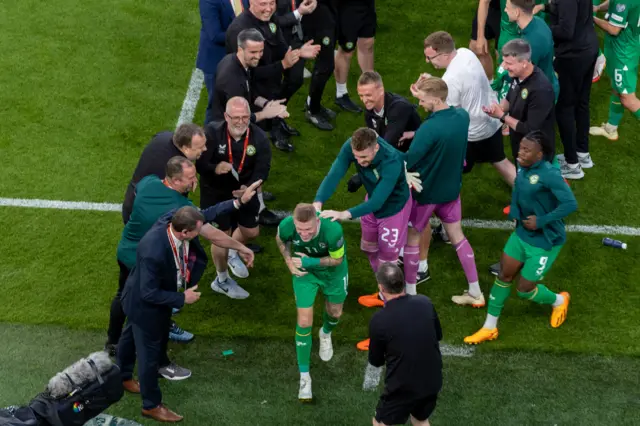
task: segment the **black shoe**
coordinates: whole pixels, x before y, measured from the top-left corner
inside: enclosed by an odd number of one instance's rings
[[[285,152],[292,152],[294,149],[293,145],[290,142],[288,135],[285,134],[281,127],[278,123],[274,123],[273,127],[271,131],[271,135],[270,137],[272,142],[276,148]]]
[[[330,121],[333,120],[335,120],[337,116],[337,113],[334,111],[330,109],[323,106],[321,106],[320,109],[320,114],[324,115],[325,118]]]
[[[305,112],[305,118],[312,124],[317,128],[321,130],[330,131],[334,129],[334,127],[329,121],[325,115],[321,112],[314,114],[307,109]]]
[[[402,267],[404,263],[403,256],[399,256],[397,261],[397,265],[400,267]]]
[[[335,99],[335,104],[344,110],[355,113],[362,113],[362,108],[355,104],[350,98],[348,94],[342,96]]]
[[[277,198],[270,192],[266,191],[262,191],[263,202],[264,201],[266,202],[273,201]]]
[[[289,135],[290,136],[300,136],[300,132],[296,129],[288,124],[283,118],[280,122],[281,127],[285,134]]]
[[[116,357],[117,349],[117,344],[114,344],[107,342],[104,347],[104,351],[110,356],[108,357],[114,358]]]
[[[489,272],[495,276],[498,276],[500,271],[500,262],[493,264],[489,267]]]
[[[430,280],[431,278],[429,269],[428,268],[426,272],[421,272],[419,271],[417,276],[417,280],[416,284],[420,284]]]
[[[282,219],[274,213],[268,209],[264,209],[259,215],[258,219],[258,223],[263,226],[272,227],[278,226]]]
[[[247,247],[252,250],[255,254],[257,254],[263,251],[263,247],[257,244],[251,243],[250,244],[246,244],[246,248]]]

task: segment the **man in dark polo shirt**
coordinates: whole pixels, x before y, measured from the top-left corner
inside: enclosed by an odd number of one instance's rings
[[[311,41],[305,44],[299,49],[292,50],[286,43],[281,29],[274,20],[275,6],[275,0],[250,0],[250,10],[246,10],[233,21],[226,33],[226,45],[228,53],[237,52],[237,36],[243,30],[253,28],[257,29],[265,38],[264,53],[253,73],[256,95],[267,99],[276,99],[281,94],[283,71],[290,68],[298,62],[300,58],[308,59],[315,58],[321,46],[313,46]],[[289,152],[293,150],[293,146],[288,139],[293,130],[279,118],[274,118],[266,127],[270,127],[271,138],[276,148]]]
[[[382,138],[401,152],[407,152],[415,131],[419,128],[422,121],[415,106],[402,96],[389,92],[385,92],[382,77],[376,71],[369,71],[362,74],[358,81],[357,89],[361,100],[365,106],[365,122],[368,127],[375,130]]]
[[[410,416],[412,425],[429,425],[428,419],[435,408],[438,394],[442,386],[442,363],[439,342],[442,338],[442,332],[438,316],[430,299],[423,295],[412,296],[405,293],[405,281],[401,269],[393,263],[383,263],[379,268],[376,277],[380,291],[386,301],[385,307],[374,315],[370,323],[369,364],[366,369],[363,390],[374,390],[378,385],[383,367],[386,363],[385,389],[377,406],[373,424],[379,426],[405,424]]]
[[[502,51],[503,61],[502,66],[513,80],[506,98],[499,103],[484,108],[486,113],[509,126],[512,155],[515,161],[518,154],[520,141],[527,134],[533,131],[541,131],[550,142],[553,148],[545,159],[553,164],[555,157],[555,134],[554,127],[555,121],[554,108],[555,98],[553,86],[542,70],[531,63],[531,47],[525,39],[516,39],[504,44]]]
[[[271,160],[271,148],[266,135],[257,125],[250,123],[250,110],[247,100],[238,96],[229,100],[225,114],[225,121],[208,123],[206,129],[208,152],[197,161],[196,165],[201,178],[201,208],[205,209],[216,204],[233,198],[256,181],[266,181],[269,175]],[[211,245],[212,256],[217,270],[217,276],[210,286],[213,290],[233,298],[242,299],[247,298],[250,294],[243,289],[229,276],[228,269],[237,277],[246,278],[250,274],[235,250],[230,250]],[[221,215],[216,218],[217,227],[231,236],[236,240],[245,244],[259,235],[258,217],[260,204],[256,198],[252,198],[242,209],[227,215]]]
[[[376,71],[367,71],[359,77],[357,89],[361,100],[365,106],[365,123],[367,127],[372,129],[386,141],[401,152],[406,152],[409,148],[413,135],[421,123],[421,119],[414,105],[401,96],[390,92],[385,92],[382,77]],[[360,178],[356,173],[348,182],[348,190],[355,193],[362,185]]]
[[[175,156],[183,156],[192,161],[196,161],[206,149],[206,141],[203,129],[195,124],[187,123],[179,126],[174,133],[167,131],[156,134],[145,148],[142,153],[126,191],[122,211],[123,223],[127,223],[131,214],[135,197],[135,187],[140,180],[148,175],[155,174],[162,180],[165,176],[165,168],[169,159]]]
[[[252,115],[252,121],[257,122],[275,117],[286,118],[288,114],[282,100],[271,101],[256,96],[254,92],[254,82],[252,78],[253,71],[258,65],[264,50],[264,36],[256,29],[242,30],[238,35],[237,45],[238,45],[237,53],[230,53],[223,58],[218,67],[212,109],[212,116],[214,121],[224,120],[224,113],[228,100],[237,96],[243,97],[252,105],[256,103],[265,107],[261,110]]]

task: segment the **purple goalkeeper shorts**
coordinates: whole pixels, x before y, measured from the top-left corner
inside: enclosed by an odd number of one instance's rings
[[[417,201],[413,200],[409,222],[411,227],[412,227],[421,233],[426,227],[430,218],[434,212],[439,219],[444,223],[453,223],[461,221],[461,205],[460,196],[455,200],[447,203],[439,204],[432,204],[420,205]]]
[[[411,195],[401,211],[392,216],[380,219],[375,218],[373,214],[369,214],[361,217],[361,228],[362,232],[361,249],[366,252],[379,252],[378,258],[382,262],[393,262],[397,261],[400,250],[406,245],[409,216],[411,212],[412,200]]]

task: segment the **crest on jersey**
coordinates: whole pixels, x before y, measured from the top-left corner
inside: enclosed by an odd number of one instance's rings
[[[526,100],[528,96],[528,91],[526,88],[521,91],[521,96],[523,100]]]
[[[539,176],[537,175],[531,175],[529,178],[529,180],[530,184],[534,185],[538,183],[539,179]]]
[[[350,50],[351,48],[352,50],[354,46],[353,42],[347,42],[345,46],[346,48]]]
[[[269,23],[269,27],[272,33],[276,33],[277,27],[275,23]]]
[[[619,13],[621,13],[625,11],[626,7],[626,5],[624,4],[617,4],[616,7],[616,11]]]
[[[248,156],[252,156],[255,155],[256,151],[256,149],[254,145],[248,145],[247,150],[247,154]]]
[[[219,155],[223,155],[225,153],[226,149],[226,145],[222,144],[221,144],[219,145],[218,146],[218,153]]]
[[[319,242],[319,246],[321,249],[325,249],[327,246],[326,244],[321,242],[320,244]]]
[[[330,38],[328,37],[324,37],[322,41],[322,44],[325,46],[329,46],[330,42]]]

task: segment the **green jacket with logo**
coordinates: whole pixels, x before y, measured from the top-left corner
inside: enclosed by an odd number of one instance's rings
[[[563,219],[577,209],[577,202],[571,190],[562,177],[560,171],[544,159],[527,168],[523,168],[518,172],[513,189],[510,214],[508,218],[516,220],[516,234],[524,241],[532,246],[548,250],[555,246],[564,244],[566,240],[565,225]],[[537,229],[532,231],[525,228],[521,222],[529,216],[536,216]]]

